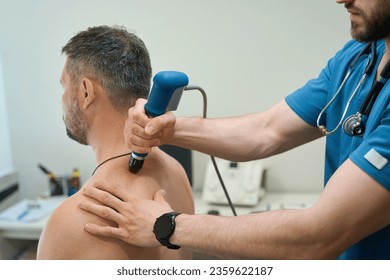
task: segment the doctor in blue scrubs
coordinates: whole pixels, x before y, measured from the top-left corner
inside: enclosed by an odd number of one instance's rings
[[[300,210],[280,210],[234,217],[226,217],[207,215],[171,215],[172,228],[168,229],[167,243],[190,248],[210,254],[235,258],[278,259],[390,259],[390,83],[386,79],[390,56],[390,0],[337,0],[336,2],[344,5],[350,15],[352,40],[331,58],[319,76],[291,94],[267,111],[259,113],[225,119],[177,118],[170,112],[152,119],[148,118],[144,110],[145,99],[140,99],[129,112],[125,133],[129,148],[140,153],[148,153],[152,147],[167,143],[195,150],[233,161],[249,161],[273,156],[322,137],[326,137],[325,186],[319,201],[311,208]],[[157,218],[174,210],[164,201],[164,191],[157,192],[152,200],[142,200],[102,182],[83,187],[84,195],[92,197],[106,205],[81,203],[80,208],[116,222],[117,227],[100,227],[94,224],[87,224],[84,229],[93,234],[115,237],[140,246],[164,246],[157,240],[153,230]]]

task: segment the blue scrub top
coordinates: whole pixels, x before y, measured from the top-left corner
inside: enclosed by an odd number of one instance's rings
[[[390,157],[390,81],[384,87],[378,97],[366,122],[366,130],[363,137],[345,135],[341,126],[333,135],[327,136],[326,143],[325,170],[324,185],[344,161],[349,158],[356,164],[385,188],[390,191],[390,165],[388,161]],[[286,102],[297,115],[310,125],[316,126],[317,118],[321,111],[336,93],[346,74],[350,64],[366,44],[351,40],[330,60],[317,78],[309,81],[306,85],[286,97]],[[390,259],[390,225],[371,235],[352,246],[338,258],[342,259]],[[357,64],[347,82],[338,96],[326,111],[321,121],[329,130],[333,130],[339,122],[348,100],[356,87],[363,74],[370,55],[364,55]],[[385,51],[385,45],[383,41],[377,41],[377,59],[375,69],[365,80],[353,99],[347,112],[346,117],[358,112],[374,81],[377,67]],[[389,215],[390,213],[383,213],[383,215]]]

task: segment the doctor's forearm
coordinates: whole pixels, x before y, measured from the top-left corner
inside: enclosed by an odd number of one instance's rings
[[[175,128],[175,132],[169,144],[175,145],[234,161],[249,161],[264,158],[281,153],[290,149],[318,138],[322,136],[318,129],[312,127],[299,118],[288,106],[284,100],[283,100],[270,109],[262,113],[250,114],[237,117],[218,119],[186,118],[177,118]]]
[[[266,130],[259,127],[257,129],[263,132],[261,138],[265,141],[260,141],[256,131],[249,128],[250,126],[249,115],[240,117],[225,119],[180,118],[177,118],[175,134],[170,144],[176,145],[229,160],[236,161],[247,161],[266,157],[271,154],[266,151],[274,141],[267,140]],[[266,146],[263,142],[268,143]]]
[[[184,214],[177,217],[177,226],[174,234],[171,238],[171,243],[176,244],[212,255],[221,256],[228,256],[232,258],[253,259],[322,259],[335,258],[339,252],[334,252],[317,226],[311,223],[311,219],[306,217],[305,210],[283,210],[279,211],[272,211],[260,214],[254,214],[237,217],[222,217],[207,215],[199,215],[193,216]]]

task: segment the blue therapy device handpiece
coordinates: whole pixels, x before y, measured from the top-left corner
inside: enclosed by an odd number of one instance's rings
[[[174,71],[163,71],[156,74],[153,79],[153,86],[148,98],[148,101],[145,105],[145,112],[150,117],[154,117],[162,115],[167,111],[172,111],[177,109],[180,99],[186,85],[188,85],[189,79],[185,73]],[[129,162],[129,171],[136,174],[142,167],[145,159],[148,154],[144,154],[132,152]]]

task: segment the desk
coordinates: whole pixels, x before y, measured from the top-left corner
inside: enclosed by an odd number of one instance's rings
[[[42,231],[50,215],[48,215],[37,221],[31,222],[25,222],[19,221],[15,222],[1,221],[0,219],[0,259],[13,259],[15,255],[23,249],[30,241],[35,240],[35,241],[39,240]],[[49,199],[58,206],[68,197],[64,196],[59,196],[57,197],[51,197],[46,199]]]

